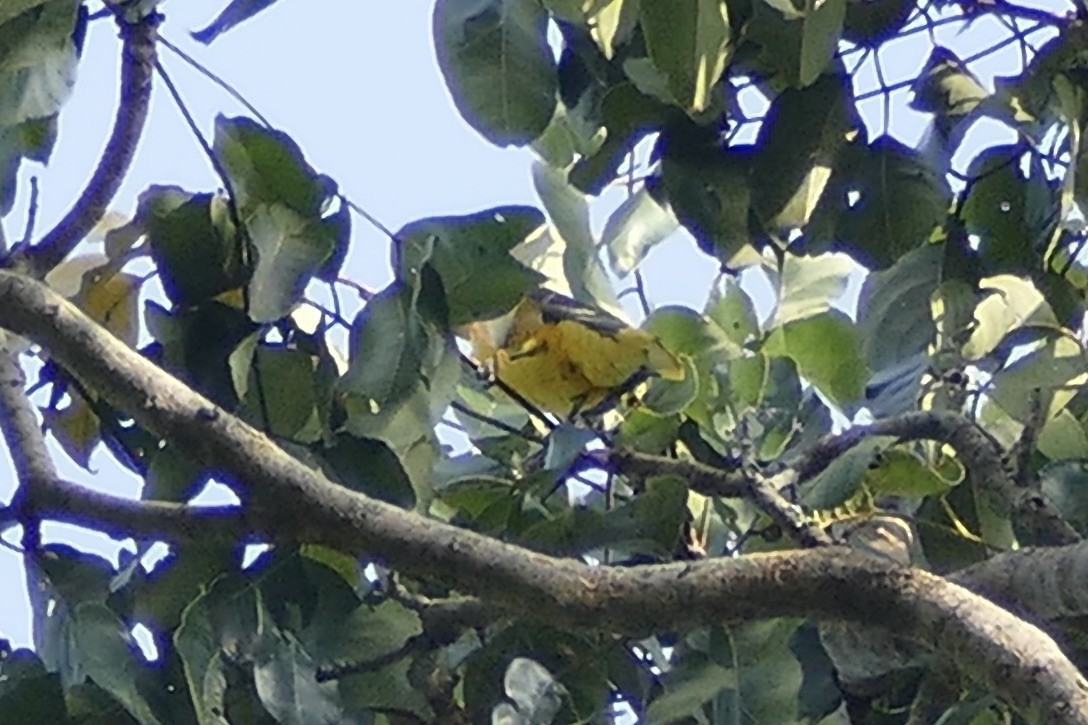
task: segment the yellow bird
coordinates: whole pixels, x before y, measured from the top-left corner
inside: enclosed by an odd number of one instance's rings
[[[472,343],[474,357],[488,368],[499,381],[542,411],[569,418],[580,412],[593,411],[653,375],[676,381],[685,379],[685,369],[682,361],[651,334],[633,327],[607,312],[582,304],[567,296],[541,288],[530,292],[510,313],[494,320],[472,323],[460,331]]]

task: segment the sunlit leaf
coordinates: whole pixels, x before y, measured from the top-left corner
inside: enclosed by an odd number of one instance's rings
[[[650,58],[656,67],[665,74],[673,97],[689,112],[696,113],[706,109],[711,103],[711,90],[720,78],[731,53],[730,39],[731,33],[725,4],[717,0],[641,0],[641,26]]]

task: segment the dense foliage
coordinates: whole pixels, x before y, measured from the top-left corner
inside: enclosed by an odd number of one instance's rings
[[[360,288],[343,268],[360,212],[287,133],[252,117],[219,117],[207,146],[221,191],[186,190],[166,183],[145,190],[132,220],[107,232],[100,257],[70,256],[104,212],[136,140],[111,140],[90,190],[61,229],[4,250],[6,274],[81,280],[65,294],[101,326],[142,354],[336,484],[415,513],[420,527],[442,521],[543,554],[636,571],[655,565],[849,545],[889,567],[913,565],[973,588],[970,567],[1033,545],[1075,547],[1088,522],[1088,417],[1083,206],[1088,200],[1088,23],[1083,9],[1047,12],[1004,3],[873,0],[436,0],[433,28],[439,66],[458,111],[491,143],[532,147],[542,208],[509,205],[417,220],[388,235],[395,282],[377,292]],[[261,499],[263,484],[194,453],[215,411],[172,433],[148,424],[126,397],[31,333],[32,347],[4,331],[3,353],[40,356],[41,426],[82,466],[99,444],[145,480],[144,502],[185,503],[211,479],[232,487],[252,527],[209,527],[170,537],[170,554],[149,569],[140,561],[158,537],[109,522],[71,498],[35,494],[9,411],[0,407],[21,488],[4,521],[22,526],[36,649],[7,652],[0,664],[0,722],[295,723],[641,723],[1003,723],[1046,718],[978,674],[931,641],[907,643],[865,626],[882,604],[860,600],[835,613],[804,600],[710,624],[701,612],[646,632],[573,624],[461,582],[330,545],[314,527],[286,530],[293,503]],[[455,327],[505,314],[542,279],[603,310],[623,310],[617,291],[631,286],[645,305],[640,273],[655,246],[679,232],[722,269],[702,308],[645,307],[641,324],[686,360],[684,382],[652,381],[641,402],[597,420],[559,421],[527,409],[485,381],[458,346]],[[21,162],[49,159],[63,105],[76,77],[87,8],[77,0],[0,1],[0,214],[11,212]],[[1075,664],[1087,657],[1082,583],[1055,570],[1053,587],[983,587],[982,592],[1055,636]],[[862,88],[858,71],[896,41],[956,22],[1005,29],[970,59],[936,46],[905,81]],[[154,71],[154,2],[106,5],[124,31],[123,106],[115,136],[146,110],[146,76]],[[138,539],[119,569],[98,555],[36,538],[40,511],[63,518]],[[933,128],[915,147],[862,120],[858,104],[908,86]],[[1022,69],[987,86],[972,74],[970,63],[1009,46],[1021,49]],[[275,3],[234,0],[198,37],[206,43]],[[1016,140],[963,155],[964,138],[981,117],[1003,122]],[[629,193],[598,236],[588,222],[592,198],[619,184]],[[147,662],[129,634],[138,622],[154,632],[160,658]],[[166,297],[140,305],[141,263],[160,279]],[[751,290],[758,279],[775,291],[773,312],[761,316]],[[245,543],[273,544],[242,569]],[[855,308],[842,295],[867,270]]]

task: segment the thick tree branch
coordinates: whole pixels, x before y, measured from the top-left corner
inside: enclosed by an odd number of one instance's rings
[[[148,114],[156,53],[155,45],[159,16],[152,14],[135,23],[126,23],[120,13],[117,17],[122,37],[119,102],[111,134],[101,155],[97,166],[79,198],[61,221],[34,246],[21,248],[7,266],[17,269],[24,269],[37,278],[42,278],[68,256],[103,217],[121,184],[133,159]]]
[[[112,404],[237,486],[253,519],[282,540],[322,543],[349,553],[377,558],[411,575],[432,577],[505,608],[564,626],[638,636],[649,632],[789,616],[874,625],[939,650],[962,670],[1007,699],[1033,723],[1088,723],[1088,683],[1049,637],[991,602],[939,577],[837,547],[628,568],[592,567],[577,561],[546,556],[396,508],[334,484],[278,448],[269,438],[222,410],[123,344],[46,286],[21,275],[0,271],[0,325],[40,344]]]

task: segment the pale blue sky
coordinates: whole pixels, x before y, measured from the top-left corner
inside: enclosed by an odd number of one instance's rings
[[[467,126],[453,107],[435,63],[430,24],[432,1],[362,2],[351,0],[319,3],[325,14],[315,15],[315,2],[285,0],[205,47],[189,39],[188,31],[205,26],[227,0],[175,0],[164,3],[163,35],[234,84],[274,126],[291,134],[313,166],[337,180],[345,194],[393,229],[418,217],[471,212],[504,203],[539,204],[530,177],[531,152],[494,148]],[[23,182],[31,173],[40,177],[38,235],[59,219],[82,188],[108,134],[115,106],[118,46],[113,22],[105,18],[91,24],[74,96],[61,115],[59,142],[50,167],[24,167]],[[162,84],[156,83],[149,122],[133,166],[113,206],[118,213],[131,215],[137,195],[151,183],[174,184],[193,190],[212,190],[219,186],[210,167]],[[655,251],[646,268],[652,302],[701,305],[716,270],[680,235]],[[164,47],[160,55],[205,134],[210,136],[215,114],[241,115],[246,113],[226,95]],[[0,547],[0,578],[6,594],[0,607],[0,635],[19,647],[31,642],[25,597],[9,595],[25,586],[17,553]],[[383,235],[356,217],[353,247],[344,274],[374,289],[388,281],[387,246]],[[139,482],[119,469],[101,449],[92,457],[92,474],[81,471],[62,454],[56,456],[62,474],[100,489],[135,496]],[[914,74],[929,54],[929,38],[922,32],[881,54],[888,82]],[[1007,31],[985,20],[960,36],[950,27],[939,29],[938,39],[963,53]],[[908,142],[915,141],[924,129],[924,117],[906,109],[907,92],[893,94],[892,131]],[[67,527],[50,526],[46,535],[114,553],[117,543]],[[988,84],[993,74],[1015,73],[1020,66],[1017,52],[972,67]],[[23,183],[17,207],[3,222],[9,239],[21,238],[27,204],[27,183]],[[624,194],[615,189],[593,205],[596,231]],[[13,471],[0,441],[0,500],[11,498]],[[881,103],[874,100],[861,105],[868,124],[881,128]],[[871,62],[858,77],[863,88],[872,82]],[[972,146],[996,140],[990,129],[972,141]]]

